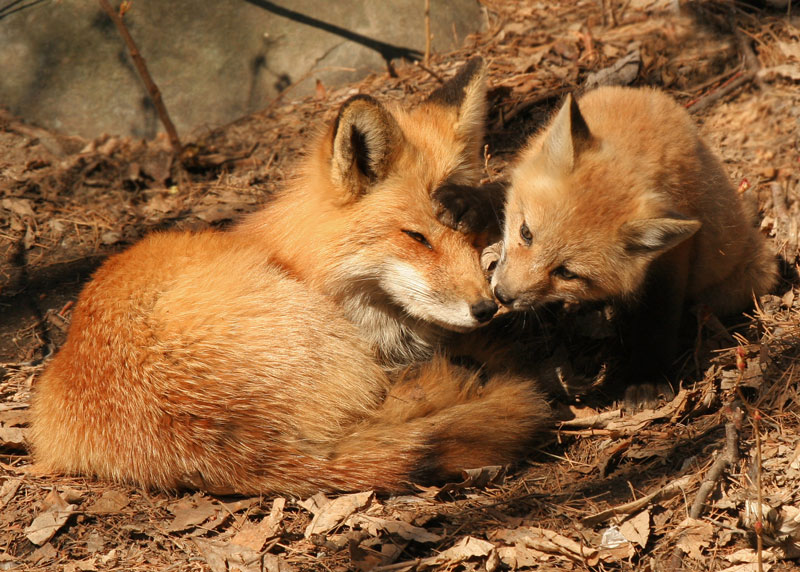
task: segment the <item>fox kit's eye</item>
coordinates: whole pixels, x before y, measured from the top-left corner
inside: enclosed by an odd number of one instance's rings
[[[531,245],[532,241],[532,234],[525,222],[523,222],[520,228],[520,235],[522,239],[526,245]]]
[[[423,234],[414,231],[408,230],[402,230],[402,232],[406,234],[413,239],[428,248],[432,250],[433,248],[432,246]]]
[[[565,266],[561,265],[553,270],[551,273],[552,275],[564,280],[574,280],[580,277],[575,273],[566,268]]]

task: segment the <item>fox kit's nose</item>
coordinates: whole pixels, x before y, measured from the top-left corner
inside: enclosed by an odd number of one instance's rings
[[[494,315],[497,312],[498,308],[497,304],[491,299],[484,299],[470,306],[471,313],[476,320],[481,323],[488,322]]]
[[[499,285],[494,288],[494,294],[497,299],[505,306],[510,307],[516,299],[509,294],[504,291]]]

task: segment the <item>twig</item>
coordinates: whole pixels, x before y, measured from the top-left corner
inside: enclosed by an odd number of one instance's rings
[[[430,0],[425,0],[424,23],[425,21],[425,42],[424,63],[426,66],[429,64],[431,49],[431,42],[430,19]]]
[[[687,475],[672,482],[662,488],[635,501],[617,506],[592,516],[586,517],[581,521],[584,526],[593,526],[602,522],[618,514],[632,514],[647,506],[651,502],[655,502],[678,495],[692,481],[692,475]]]
[[[718,88],[707,95],[697,100],[687,108],[689,112],[696,113],[705,109],[718,100],[726,96],[745,84],[753,80],[756,72],[748,71],[742,72],[738,72],[732,77]]]
[[[741,425],[744,411],[738,406],[733,409],[731,421],[725,424],[726,439],[723,451],[716,460],[706,475],[697,492],[689,514],[690,518],[697,519],[701,516],[706,501],[711,493],[715,488],[724,471],[739,461],[739,434],[738,429]]]
[[[129,51],[135,66],[148,92],[167,133],[175,157],[180,158],[183,148],[175,127],[170,118],[162,98],[160,91],[150,75],[145,62],[139,51],[122,18],[112,7],[107,0],[98,0],[101,7],[115,24]]]
[[[763,572],[763,507],[761,457],[761,443],[759,421],[761,418],[760,412],[755,410],[752,416],[754,429],[756,440],[756,477],[757,495],[758,517],[755,523],[755,528],[757,543],[757,558],[758,572]]]

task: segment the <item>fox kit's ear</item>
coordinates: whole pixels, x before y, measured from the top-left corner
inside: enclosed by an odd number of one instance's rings
[[[677,218],[657,218],[636,220],[624,224],[621,229],[626,251],[630,254],[634,255],[653,256],[670,249],[692,236],[701,226],[701,222],[697,220],[681,218],[677,214]]]
[[[455,134],[458,139],[464,141],[469,152],[479,153],[482,147],[487,109],[486,65],[481,57],[473,57],[457,73],[457,74],[434,91],[426,101],[443,107],[452,108],[456,113]]]
[[[561,172],[568,172],[572,170],[576,158],[580,152],[591,144],[592,136],[576,102],[572,95],[568,94],[565,102],[553,121],[543,144],[542,151],[549,166]]]
[[[402,132],[391,113],[382,106],[378,101],[367,95],[356,95],[345,102],[340,109],[334,125],[332,155],[332,178],[354,197],[362,196],[371,186],[385,178],[388,173],[391,157],[403,138]]]

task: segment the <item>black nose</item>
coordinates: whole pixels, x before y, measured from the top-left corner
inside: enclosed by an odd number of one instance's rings
[[[481,323],[488,322],[494,315],[497,312],[498,308],[497,304],[491,299],[484,299],[470,306],[470,311],[477,321]]]
[[[494,290],[494,294],[497,299],[505,306],[510,307],[516,299],[505,292],[498,285]]]

